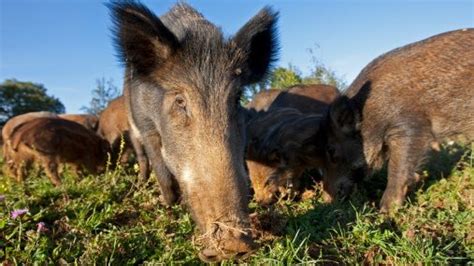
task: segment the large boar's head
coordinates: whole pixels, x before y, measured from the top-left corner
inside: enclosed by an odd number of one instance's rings
[[[244,116],[240,101],[243,86],[260,81],[268,71],[275,58],[277,48],[275,32],[277,14],[269,8],[264,8],[231,38],[225,38],[220,29],[208,21],[198,12],[186,4],[178,4],[160,18],[144,6],[135,2],[127,1],[111,3],[112,16],[116,26],[115,35],[120,56],[126,67],[126,86],[131,123],[140,134],[159,178],[165,202],[171,203],[177,199],[172,186],[178,187],[204,237],[206,248],[201,253],[201,258],[210,261],[247,253],[251,250],[252,242],[248,227],[248,186],[244,163]]]

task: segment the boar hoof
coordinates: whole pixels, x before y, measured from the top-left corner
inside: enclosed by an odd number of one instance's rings
[[[176,197],[175,193],[162,193],[159,197],[159,201],[164,205],[169,207],[170,206],[174,205],[177,201],[177,195]]]
[[[403,196],[397,195],[398,193],[387,191],[385,191],[380,203],[380,212],[386,214],[395,213],[402,205],[404,198]]]

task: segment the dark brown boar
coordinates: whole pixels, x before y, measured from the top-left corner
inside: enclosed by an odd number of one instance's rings
[[[37,118],[46,117],[57,117],[57,114],[51,112],[43,111],[38,112],[31,112],[16,116],[8,120],[2,129],[3,149],[3,156],[7,166],[12,163],[9,157],[11,153],[11,145],[10,141],[11,137],[16,130],[23,124]]]
[[[254,246],[250,233],[248,209],[249,195],[246,172],[244,166],[245,114],[240,105],[242,88],[260,81],[267,73],[275,57],[277,46],[275,33],[277,14],[269,8],[264,9],[242,27],[233,38],[225,37],[221,30],[188,5],[180,3],[159,18],[143,5],[130,1],[116,2],[110,5],[115,25],[115,34],[121,60],[126,66],[124,95],[126,99],[132,133],[140,139],[144,145],[158,179],[164,203],[170,205],[176,202],[181,194],[203,235],[200,239],[206,248],[200,254],[201,260],[216,261],[233,256],[239,257],[248,253]]]
[[[268,110],[272,110],[274,108],[294,108],[299,110],[300,112],[305,113],[324,114],[327,110],[329,106],[340,94],[339,90],[334,86],[322,84],[309,84],[305,85],[301,84],[302,85],[296,85],[291,87],[279,94],[271,104]]]
[[[258,93],[248,106],[252,106],[258,110],[268,110],[268,114],[255,112],[249,117],[260,116],[257,120],[250,124],[251,128],[247,139],[257,138],[264,139],[272,130],[275,142],[267,141],[267,150],[261,150],[259,161],[251,160],[252,156],[247,155],[247,166],[257,202],[264,204],[272,203],[277,198],[275,192],[288,191],[292,193],[298,193],[301,188],[299,176],[303,173],[305,169],[319,167],[323,154],[319,153],[311,154],[305,153],[304,149],[298,150],[295,145],[291,148],[281,150],[282,156],[292,158],[292,161],[277,165],[269,161],[270,155],[264,153],[271,148],[277,148],[271,145],[280,145],[292,139],[299,145],[309,141],[305,138],[317,133],[317,125],[301,124],[296,124],[292,121],[283,119],[286,124],[275,129],[280,116],[287,112],[272,112],[284,108],[293,108],[302,113],[296,116],[298,122],[303,121],[307,123],[313,120],[302,119],[303,113],[307,114],[325,115],[329,106],[340,94],[337,88],[329,85],[316,84],[312,85],[296,85],[284,90],[269,90],[279,92],[276,96],[265,92]],[[250,152],[255,148],[249,143],[248,148]],[[290,190],[286,189],[288,185],[292,186]],[[304,130],[298,131],[301,127]],[[267,121],[268,123],[259,120]]]
[[[86,114],[60,114],[59,116],[60,118],[75,122],[82,125],[83,126],[88,129],[95,132],[97,129],[99,120],[97,116],[96,115]]]
[[[276,170],[277,161],[272,164],[267,161],[268,160],[262,161],[247,159],[246,163],[251,183],[254,193],[254,198],[257,203],[263,205],[267,205],[272,203],[276,198],[276,193],[281,191],[283,195],[285,186],[278,186],[275,190],[275,186],[269,186],[266,181],[271,177]]]
[[[18,181],[22,181],[30,165],[35,162],[42,166],[53,184],[58,187],[61,183],[58,173],[58,164],[65,163],[72,165],[76,172],[80,171],[84,169],[93,174],[97,174],[105,169],[107,159],[108,143],[94,133],[77,123],[68,120],[57,118],[37,118],[28,122],[22,124],[13,134],[11,138],[11,144],[13,164],[11,168]]]
[[[467,29],[444,33],[391,51],[379,57],[366,66],[348,89],[344,96],[333,102],[327,121],[327,176],[326,189],[334,197],[347,195],[356,181],[367,173],[378,169],[388,160],[388,183],[380,203],[381,211],[386,212],[395,209],[402,204],[409,187],[416,182],[416,172],[422,164],[431,146],[447,138],[463,135],[468,139],[474,138],[474,29]]]
[[[276,199],[277,193],[289,189],[293,192],[299,192],[300,177],[304,170],[310,168],[317,168],[321,167],[324,160],[324,145],[320,144],[317,135],[319,132],[319,124],[322,120],[324,114],[304,114],[293,108],[275,108],[271,111],[265,112],[261,112],[254,117],[248,124],[248,133],[249,141],[247,149],[247,165],[250,177],[255,193],[255,197],[256,201],[262,204],[270,204]]]
[[[267,111],[268,109],[275,99],[283,90],[277,89],[271,89],[267,90],[264,90],[256,94],[252,99],[245,107],[249,110],[253,110],[257,112],[262,111]]]
[[[42,117],[57,117],[57,114],[50,112],[45,111],[42,111],[38,112],[31,112],[16,116],[8,120],[2,129],[2,140],[6,140],[10,139],[10,137],[18,127],[24,123],[25,123],[34,119]]]
[[[325,112],[328,107],[340,94],[339,90],[334,86],[322,84],[298,84],[282,90],[278,89],[271,89],[262,91],[256,94],[246,106],[248,110],[257,112],[270,110],[274,108],[293,108],[297,109],[303,113],[314,113],[321,114]]]
[[[123,152],[121,162],[125,162],[128,161],[129,154],[133,151],[135,152],[140,168],[140,174],[143,180],[147,180],[150,174],[148,159],[146,155],[143,147],[139,140],[132,135],[128,119],[124,96],[121,96],[113,100],[112,100],[100,115],[97,133],[109,142],[111,148],[112,158],[112,162],[116,162],[120,152],[120,146],[123,137],[124,143]]]

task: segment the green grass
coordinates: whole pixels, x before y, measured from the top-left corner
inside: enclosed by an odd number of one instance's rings
[[[474,155],[470,149],[456,145],[442,151],[425,167],[424,180],[410,195],[407,203],[397,214],[390,216],[380,215],[375,207],[382,194],[385,183],[384,172],[363,183],[347,202],[328,204],[323,203],[320,187],[316,187],[315,194],[300,202],[282,201],[271,209],[262,208],[251,202],[252,218],[260,248],[245,261],[251,264],[339,263],[348,264],[407,264],[420,263],[465,264],[474,261]],[[80,179],[66,173],[62,178],[64,185],[60,188],[54,188],[45,176],[38,172],[32,173],[24,184],[17,184],[12,179],[0,174],[0,194],[6,197],[0,204],[0,261],[7,261],[14,264],[49,264],[72,263],[83,265],[97,264],[182,263],[200,264],[194,242],[194,224],[183,206],[178,206],[168,209],[159,206],[156,181],[151,180],[146,184],[136,185],[137,175],[119,169],[100,176],[90,176]],[[11,219],[10,211],[26,207],[30,212],[18,219]],[[45,222],[48,232],[37,232],[38,222]]]

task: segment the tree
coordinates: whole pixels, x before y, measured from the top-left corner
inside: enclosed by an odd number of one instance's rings
[[[307,50],[311,57],[312,68],[310,74],[302,79],[302,83],[307,84],[324,84],[331,85],[337,87],[340,91],[344,90],[347,86],[343,78],[337,76],[335,72],[330,68],[325,65],[315,56],[314,49],[310,48]],[[316,50],[318,47],[316,44]]]
[[[309,48],[308,51],[310,55],[312,65],[308,76],[303,76],[301,71],[290,63],[288,67],[278,67],[271,71],[267,77],[267,78],[258,83],[248,86],[244,90],[241,102],[244,105],[252,99],[254,95],[269,88],[278,89],[285,89],[292,86],[300,84],[322,84],[331,85],[337,87],[340,91],[344,90],[347,86],[343,78],[338,76],[335,71],[323,64],[314,54],[314,49]]]
[[[23,82],[12,79],[8,79],[0,84],[0,125],[4,125],[9,118],[29,112],[42,111],[48,111],[58,113],[65,113],[65,106],[56,97],[47,95],[47,89],[41,84],[30,82]]]
[[[107,81],[103,77],[96,80],[96,84],[97,84],[96,88],[92,90],[92,98],[90,102],[88,108],[86,105],[80,108],[87,113],[91,114],[98,115],[105,109],[110,101],[116,98],[121,94],[117,87],[113,83],[112,78]]]
[[[246,86],[243,90],[243,93],[241,97],[241,105],[245,106],[253,97],[254,95],[263,90],[266,90],[268,86],[269,81],[268,78],[266,78],[261,81],[257,83],[250,85]]]
[[[244,89],[244,93],[242,97],[241,103],[244,105],[248,103],[252,99],[254,95],[262,91],[266,90],[270,88],[280,89],[284,89],[293,85],[302,83],[301,75],[299,70],[295,67],[290,64],[287,68],[283,67],[279,67],[270,72],[268,76],[264,79],[258,83],[253,84],[248,86]]]
[[[288,68],[280,67],[276,68],[271,74],[270,79],[269,77],[270,83],[270,87],[276,89],[284,89],[294,85],[301,84],[302,82],[301,74],[299,70],[295,67],[290,64]]]

